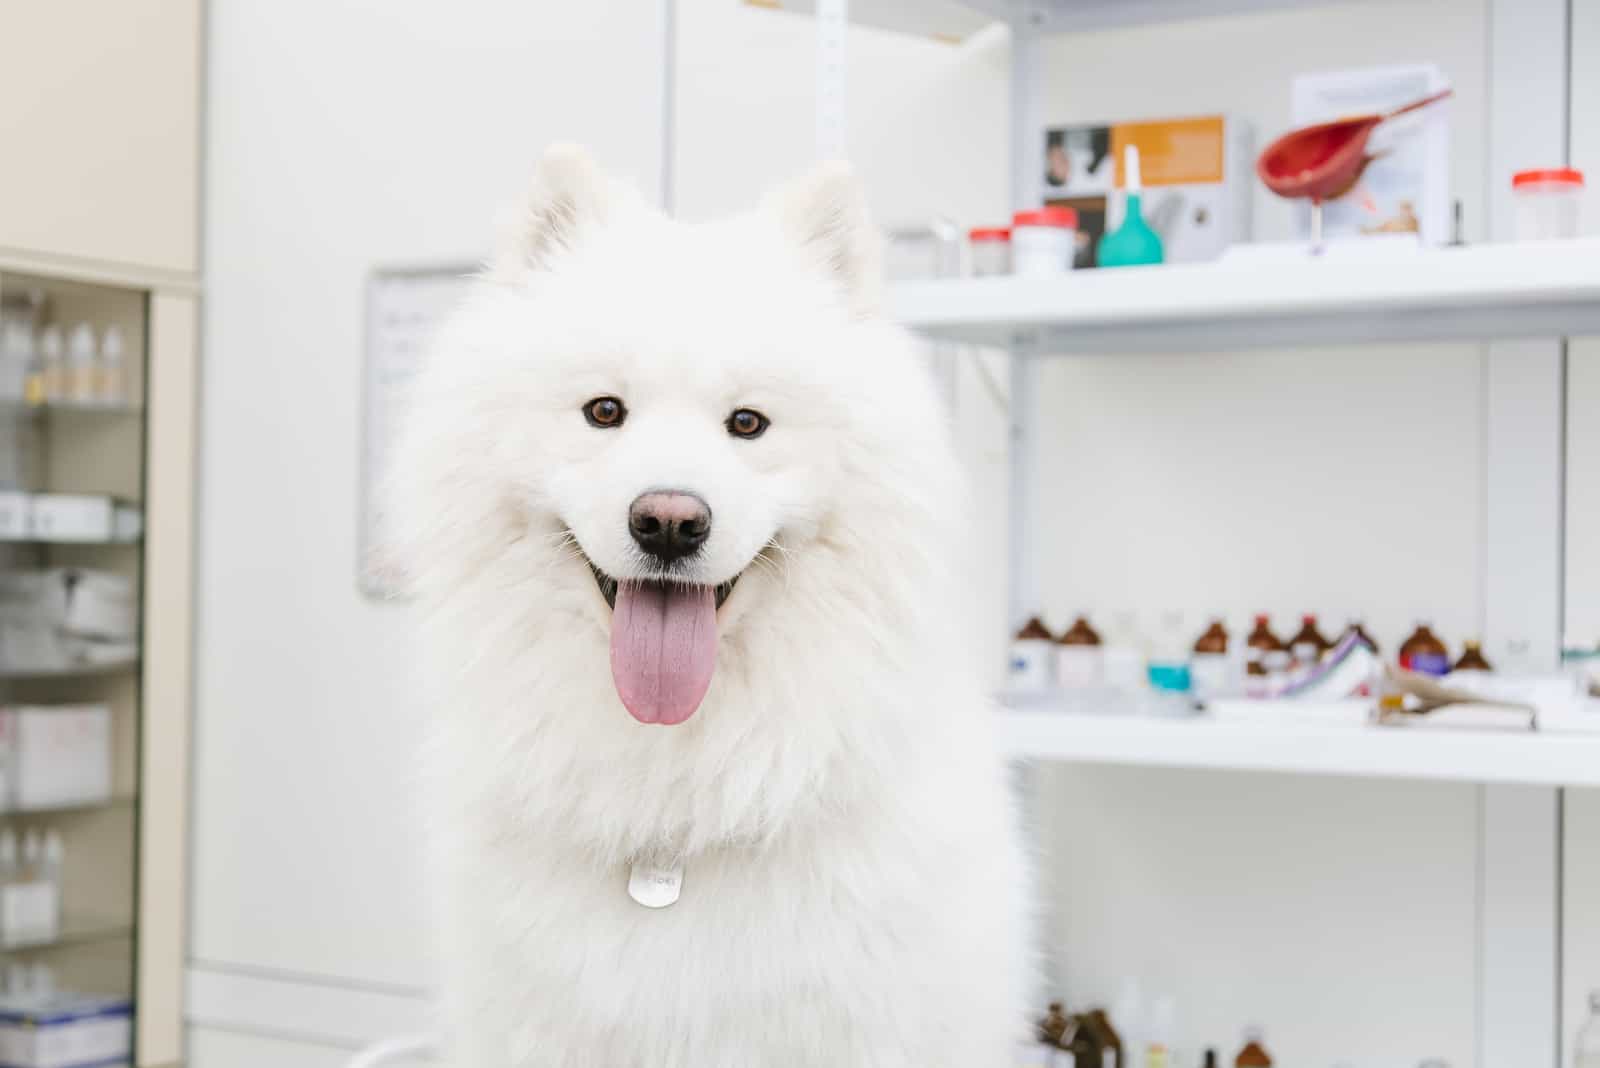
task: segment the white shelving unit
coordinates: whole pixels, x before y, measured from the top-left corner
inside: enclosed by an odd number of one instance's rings
[[[1419,727],[1334,726],[1291,722],[1269,723],[1219,722],[1204,716],[1177,718],[1124,714],[1084,714],[1057,707],[1007,711],[998,717],[1000,749],[1010,758],[1055,762],[1428,780],[1432,781],[1593,787],[1600,786],[1600,734],[1591,735],[1492,730],[1453,730]]]
[[[1430,250],[1379,259],[1315,260],[1305,256],[1270,264],[1239,262],[1075,272],[1058,279],[1009,277],[903,282],[890,287],[891,314],[933,339],[1042,354],[1196,350],[1388,341],[1529,337],[1600,332],[1600,238],[1570,241],[1515,243]]]
[[[1564,577],[1562,541],[1566,334],[1600,332],[1600,242],[1507,244],[1511,215],[1509,176],[1531,160],[1558,161],[1568,157],[1569,74],[1571,22],[1568,0],[1486,0],[1490,100],[1486,133],[1491,244],[1364,262],[1309,257],[1079,273],[1056,279],[973,279],[899,284],[890,288],[891,313],[934,340],[999,348],[1010,352],[1010,608],[1017,624],[1033,605],[1039,549],[1036,505],[1047,468],[1036,455],[1039,425],[1038,358],[1069,353],[1113,353],[1460,339],[1487,340],[1484,480],[1483,633],[1491,657],[1523,669],[1551,670],[1558,661]],[[1600,785],[1600,736],[1228,723],[1091,716],[1032,710],[1007,712],[997,720],[1001,746],[1012,756],[1038,761],[1469,782],[1481,785],[1478,854],[1475,1064],[1555,1067],[1561,1046],[1562,845],[1560,788]],[[758,5],[818,13],[819,56],[839,57],[849,22],[958,41],[997,21],[1009,24],[1011,39],[1010,153],[1014,207],[1035,207],[1042,164],[1042,38],[1052,33],[1312,5],[1316,0],[750,0]],[[842,129],[844,72],[838,63],[818,62],[819,131]]]

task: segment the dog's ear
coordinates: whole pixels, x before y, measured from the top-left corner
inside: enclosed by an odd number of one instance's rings
[[[638,200],[636,192],[606,175],[583,147],[559,142],[549,147],[537,165],[530,191],[520,212],[504,227],[494,268],[497,275],[514,277],[528,270],[543,270],[562,252],[576,247],[582,240]]]
[[[768,194],[762,208],[776,216],[791,241],[795,242],[816,268],[835,281],[852,312],[861,318],[877,314],[882,290],[881,237],[870,221],[864,190],[854,170],[844,162],[823,163],[807,175]]]

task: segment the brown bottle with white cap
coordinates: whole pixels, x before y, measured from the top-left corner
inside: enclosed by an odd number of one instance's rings
[[[1230,666],[1228,656],[1228,633],[1221,619],[1213,620],[1194,645],[1191,660],[1191,671],[1192,687],[1197,698],[1204,700],[1220,696],[1230,688]]]
[[[1452,673],[1461,672],[1493,672],[1492,666],[1483,655],[1480,642],[1476,640],[1467,640],[1464,644],[1464,650],[1453,666]]]
[[[1280,671],[1287,666],[1287,652],[1283,644],[1271,631],[1268,614],[1258,614],[1254,620],[1254,628],[1246,639],[1246,673],[1251,676],[1265,676]]]
[[[1008,689],[1021,692],[1037,692],[1046,690],[1053,685],[1055,638],[1036,615],[1030,619],[1016,634],[1010,644],[1008,663]]]
[[[1058,640],[1056,651],[1056,682],[1063,688],[1084,688],[1099,685],[1103,676],[1103,647],[1101,637],[1081,614]]]
[[[1302,627],[1288,643],[1294,664],[1297,668],[1307,668],[1315,666],[1333,645],[1318,631],[1316,615],[1308,613],[1302,616]]]

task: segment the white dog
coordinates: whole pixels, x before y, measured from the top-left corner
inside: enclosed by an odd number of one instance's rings
[[[437,828],[452,1063],[464,1068],[855,1068],[1003,1068],[1025,1028],[1024,877],[1005,782],[960,607],[957,537],[968,522],[940,411],[913,343],[878,313],[878,243],[848,169],[828,166],[731,222],[693,227],[665,219],[571,148],[542,160],[524,219],[442,340],[420,388],[401,460],[396,520],[421,602],[436,724]]]

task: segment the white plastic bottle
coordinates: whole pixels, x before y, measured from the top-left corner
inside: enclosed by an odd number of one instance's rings
[[[1174,1062],[1173,1046],[1176,1027],[1176,1001],[1173,995],[1165,994],[1155,998],[1152,1002],[1143,1045],[1143,1068],[1173,1068]]]
[[[65,380],[65,345],[59,325],[51,324],[44,327],[40,333],[35,361],[37,380],[36,386],[30,381],[27,402],[34,405],[53,403],[62,399]]]
[[[29,367],[32,360],[34,347],[31,329],[27,323],[19,320],[6,320],[0,330],[0,367],[4,368],[0,375],[0,397],[8,401],[22,402],[26,395],[25,389]]]
[[[72,404],[87,405],[96,402],[95,374],[98,348],[93,328],[87,322],[80,322],[70,332],[68,340],[65,382],[63,388],[63,394]]]
[[[1600,988],[1589,993],[1589,1013],[1576,1038],[1574,1056],[1574,1068],[1600,1068]]]
[[[48,889],[43,880],[43,836],[36,827],[30,827],[23,835],[19,881],[16,888],[20,899],[20,928],[28,942],[44,941],[53,934],[48,925]]]
[[[20,903],[25,900],[25,894],[19,893],[19,866],[18,839],[14,829],[7,827],[0,831],[0,944],[11,945],[16,943],[25,917],[20,915]]]
[[[112,325],[105,330],[100,347],[100,365],[98,370],[96,395],[99,403],[114,407],[121,407],[129,405],[129,396],[125,346],[122,332],[119,327]]]
[[[1137,617],[1132,611],[1122,610],[1113,615],[1101,654],[1102,676],[1105,685],[1131,698],[1143,692],[1148,685],[1146,677],[1146,648],[1138,628]]]
[[[42,904],[41,929],[53,938],[59,935],[61,927],[64,856],[64,842],[58,830],[52,828],[45,834],[43,848],[42,878],[47,887]]]
[[[1147,709],[1150,713],[1164,715],[1185,715],[1193,710],[1189,644],[1187,640],[1182,611],[1168,611],[1162,615],[1161,624],[1154,643],[1147,672],[1151,689]]]
[[[1137,978],[1130,976],[1123,979],[1111,1016],[1111,1024],[1121,1037],[1125,1068],[1142,1068],[1141,1055],[1144,1045],[1145,1024],[1143,998],[1140,982]]]

